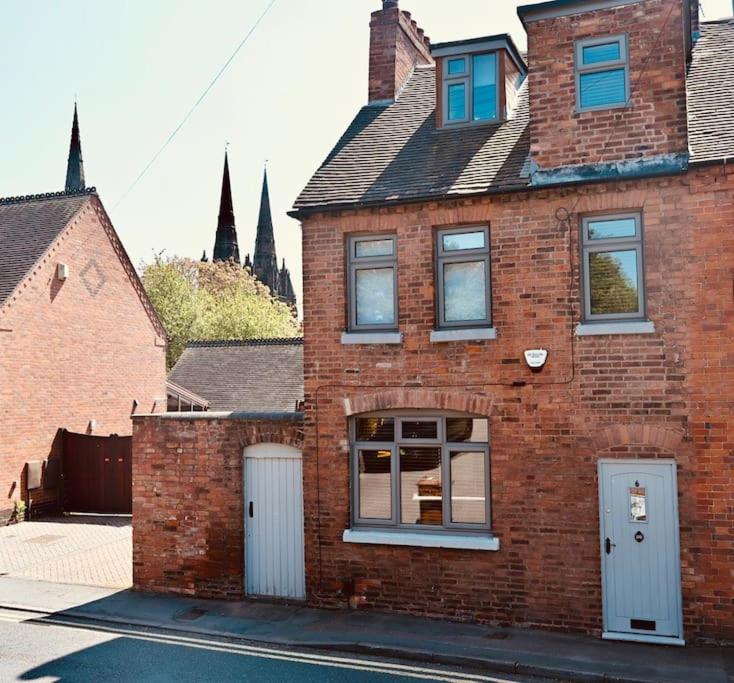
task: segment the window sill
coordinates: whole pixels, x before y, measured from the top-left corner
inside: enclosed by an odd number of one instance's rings
[[[343,534],[342,542],[351,543],[441,548],[466,549],[488,551],[499,551],[500,547],[499,538],[493,536],[469,535],[455,535],[440,533],[416,533],[408,531],[383,531],[352,529],[346,529]]]
[[[654,322],[648,321],[640,321],[638,322],[610,322],[604,323],[578,324],[576,328],[576,336],[620,335],[627,334],[651,334],[656,332]]]
[[[341,345],[366,344],[402,344],[402,333],[398,332],[343,332],[341,338]]]
[[[495,327],[487,328],[456,329],[438,330],[432,330],[430,336],[430,342],[435,343],[458,341],[493,340],[497,339],[497,331]]]

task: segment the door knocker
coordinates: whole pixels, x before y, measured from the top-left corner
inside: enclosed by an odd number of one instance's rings
[[[644,540],[644,536],[642,532],[641,531],[637,531],[634,536],[634,539],[639,543],[640,543]]]

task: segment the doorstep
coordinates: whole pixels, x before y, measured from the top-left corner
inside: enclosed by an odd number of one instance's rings
[[[53,614],[55,619],[82,620],[152,627],[211,636],[221,636],[263,643],[400,658],[410,660],[577,681],[648,683],[664,681],[668,683],[727,683],[726,660],[734,661],[731,648],[678,648],[605,641],[590,637],[523,629],[508,629],[370,611],[338,611],[252,601],[235,602],[197,599],[138,593],[130,590],[110,591],[2,577],[0,581],[0,606]]]

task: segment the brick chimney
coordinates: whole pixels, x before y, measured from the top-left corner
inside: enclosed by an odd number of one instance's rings
[[[430,40],[412,19],[409,12],[400,10],[398,0],[382,0],[382,10],[372,12],[370,26],[369,103],[396,100],[417,64],[433,64],[430,52]]]

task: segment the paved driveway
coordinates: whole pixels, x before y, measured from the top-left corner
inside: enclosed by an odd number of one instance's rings
[[[23,523],[0,528],[0,575],[61,583],[120,588],[129,587],[132,582],[132,561],[131,518],[127,517],[70,516]]]

